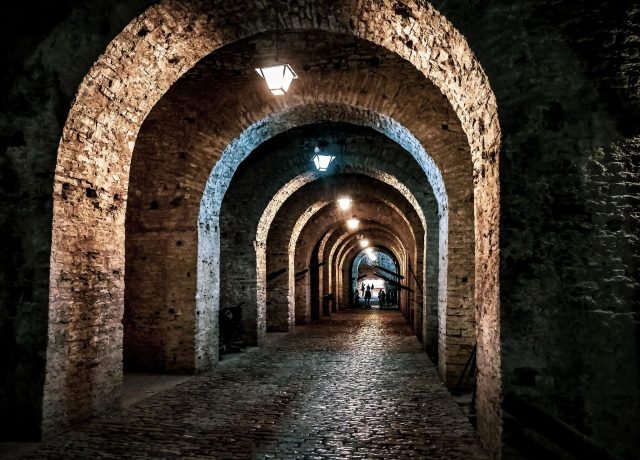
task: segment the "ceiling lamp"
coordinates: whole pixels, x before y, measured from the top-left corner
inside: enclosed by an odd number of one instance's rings
[[[327,170],[331,162],[334,160],[335,156],[321,153],[323,152],[321,150],[317,145],[314,150],[315,155],[312,158],[317,170],[323,172]]]
[[[337,201],[340,209],[343,210],[348,210],[351,206],[352,201],[351,198],[345,197],[341,198],[340,197]]]
[[[365,250],[365,252],[370,260],[372,261],[376,261],[377,260],[377,256],[374,250],[375,249],[371,247],[367,247]]]
[[[278,64],[273,66],[256,68],[257,73],[266,81],[268,87],[272,94],[277,96],[285,94],[288,90],[292,81],[298,77],[289,64]]]
[[[347,220],[346,222],[349,229],[354,230],[358,228],[359,224],[360,221],[355,217],[357,216],[353,216],[353,217]]]
[[[362,248],[367,248],[365,247],[369,246],[369,240],[367,239],[361,239],[359,242],[359,243]]]
[[[275,13],[274,11],[276,37],[275,38],[275,64],[269,66],[256,68],[256,72],[266,81],[268,87],[272,94],[277,96],[284,95],[288,90],[293,80],[299,78],[289,64],[283,64],[279,63],[279,42],[280,38],[279,19],[280,15],[279,10],[279,2],[275,2]]]

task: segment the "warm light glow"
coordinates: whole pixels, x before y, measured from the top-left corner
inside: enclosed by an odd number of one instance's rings
[[[359,223],[360,222],[355,216],[347,220],[347,227],[352,230],[358,229]]]
[[[339,208],[342,210],[348,210],[351,206],[352,201],[351,199],[347,197],[344,197],[337,200],[338,202]]]
[[[320,148],[316,146],[314,150],[315,154],[312,159],[317,169],[322,172],[327,170],[330,164],[335,158],[333,155],[322,154]]]
[[[359,243],[362,248],[366,248],[369,244],[369,240],[365,239],[361,239]]]
[[[264,78],[270,91],[275,95],[284,95],[288,90],[292,81],[298,77],[289,64],[281,64],[268,67],[256,68],[257,73],[263,78]]]
[[[367,247],[365,250],[365,252],[370,260],[373,262],[377,260],[377,255],[372,247]]]

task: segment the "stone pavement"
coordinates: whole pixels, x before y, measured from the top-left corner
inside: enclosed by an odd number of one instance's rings
[[[439,380],[437,373],[398,311],[370,311],[341,312],[312,325],[297,328],[296,332],[270,342],[266,346],[225,363],[216,369],[126,408],[90,422],[28,453],[20,458],[39,459],[111,459],[126,458],[209,459],[403,459],[408,458],[462,460],[487,459],[469,423]]]

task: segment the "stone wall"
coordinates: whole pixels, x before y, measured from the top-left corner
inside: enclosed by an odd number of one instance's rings
[[[258,344],[260,337],[255,326],[264,322],[264,318],[256,317],[256,311],[267,311],[263,301],[258,302],[259,292],[264,289],[264,281],[256,278],[256,252],[266,245],[266,252],[285,251],[289,243],[286,232],[280,227],[276,232],[280,237],[277,241],[267,242],[268,225],[261,231],[263,214],[275,214],[280,207],[289,200],[295,201],[305,198],[323,199],[321,190],[311,194],[305,184],[317,178],[310,159],[315,141],[334,139],[337,135],[348,147],[350,153],[342,158],[342,168],[355,171],[367,164],[370,168],[388,169],[397,156],[406,156],[405,152],[383,136],[370,130],[357,129],[351,132],[348,126],[328,124],[293,130],[264,143],[243,162],[236,172],[224,197],[220,213],[221,259],[221,283],[220,288],[222,305],[237,305],[243,302],[243,313],[244,327],[247,343]],[[313,200],[295,212],[287,212],[289,218],[295,220],[303,210],[312,205]],[[345,184],[343,193],[360,193],[358,187]],[[364,149],[375,142],[379,148]],[[334,189],[328,196],[337,193]],[[258,267],[258,272],[265,269]],[[275,207],[273,211],[266,208]],[[267,269],[267,273],[275,270]]]
[[[0,48],[3,59],[3,70],[0,80],[0,232],[4,236],[0,242],[0,404],[0,440],[33,440],[39,438],[41,429],[44,371],[47,341],[53,181],[58,146],[68,111],[80,83],[108,42],[114,38],[132,18],[144,11],[152,1],[99,1],[46,3],[29,0],[11,5],[10,12],[0,17]],[[86,186],[82,191],[86,200],[94,191]]]
[[[368,209],[364,202],[368,199],[375,198],[391,204],[395,207],[401,209],[402,217],[407,220],[412,235],[417,234],[418,247],[422,248],[422,222],[412,206],[401,193],[375,178],[375,171],[363,169],[360,173],[365,173],[364,177],[352,175],[358,168],[346,167],[352,174],[329,175],[317,184],[310,184],[302,188],[284,204],[275,217],[271,226],[266,244],[267,259],[266,273],[275,273],[285,269],[284,273],[267,282],[267,325],[269,329],[269,317],[280,325],[272,327],[276,330],[281,330],[285,319],[290,317],[293,303],[290,298],[289,262],[292,255],[289,249],[289,243],[295,228],[299,232],[305,222],[300,220],[305,215],[307,220],[323,208],[313,208],[320,200],[326,200],[325,205],[335,208],[335,200],[341,196],[350,196],[354,201],[350,210],[342,212],[342,222],[337,222],[334,229],[328,230],[327,234],[344,232],[344,220],[348,218],[355,212],[362,218],[369,218],[375,220],[377,216],[369,214]],[[318,257],[319,262],[324,263],[323,270],[330,264],[323,250]],[[336,293],[323,283],[320,288],[320,297],[325,294]],[[304,267],[300,271],[308,268]]]
[[[502,354],[506,360],[503,378],[507,390],[530,399],[600,442],[626,454],[637,452],[637,267],[637,217],[631,210],[637,196],[638,116],[637,12],[632,14],[633,2],[468,1],[451,0],[438,4],[445,16],[467,37],[497,95],[505,145],[501,153],[502,210],[501,245]],[[8,68],[20,70],[5,77],[11,86],[2,135],[8,148],[2,158],[3,235],[11,235],[2,244],[10,264],[3,264],[3,344],[12,357],[2,375],[25,383],[22,391],[5,382],[12,401],[28,407],[37,395],[44,351],[40,333],[46,328],[51,200],[55,152],[68,109],[79,82],[108,41],[134,16],[135,7],[117,3],[111,10],[98,2],[88,2],[84,8],[51,11],[28,8],[29,17],[7,29],[12,43]],[[422,99],[413,87],[396,96],[406,106],[411,98]],[[80,184],[77,196],[92,203],[90,186]],[[495,314],[482,331],[489,332],[499,323]],[[46,27],[29,27],[35,14]],[[17,362],[34,363],[34,369],[17,368]],[[493,362],[498,353],[485,358]],[[489,244],[486,251],[498,248]]]
[[[519,1],[466,2],[448,1],[441,10],[468,39],[488,75],[497,97],[503,135],[500,169],[501,197],[501,295],[503,378],[504,391],[525,398],[616,453],[633,459],[640,448],[640,387],[638,335],[639,326],[638,219],[637,215],[640,100],[640,48],[638,44],[640,12],[637,2]]]

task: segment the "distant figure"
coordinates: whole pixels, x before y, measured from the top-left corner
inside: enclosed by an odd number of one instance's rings
[[[378,296],[379,300],[380,308],[383,308],[384,304],[385,304],[386,294],[384,290],[385,289],[381,289]]]
[[[365,287],[364,283],[362,283],[361,286],[362,295],[364,298]]]
[[[371,308],[371,291],[369,287],[368,285],[364,295],[365,303],[365,308]]]

